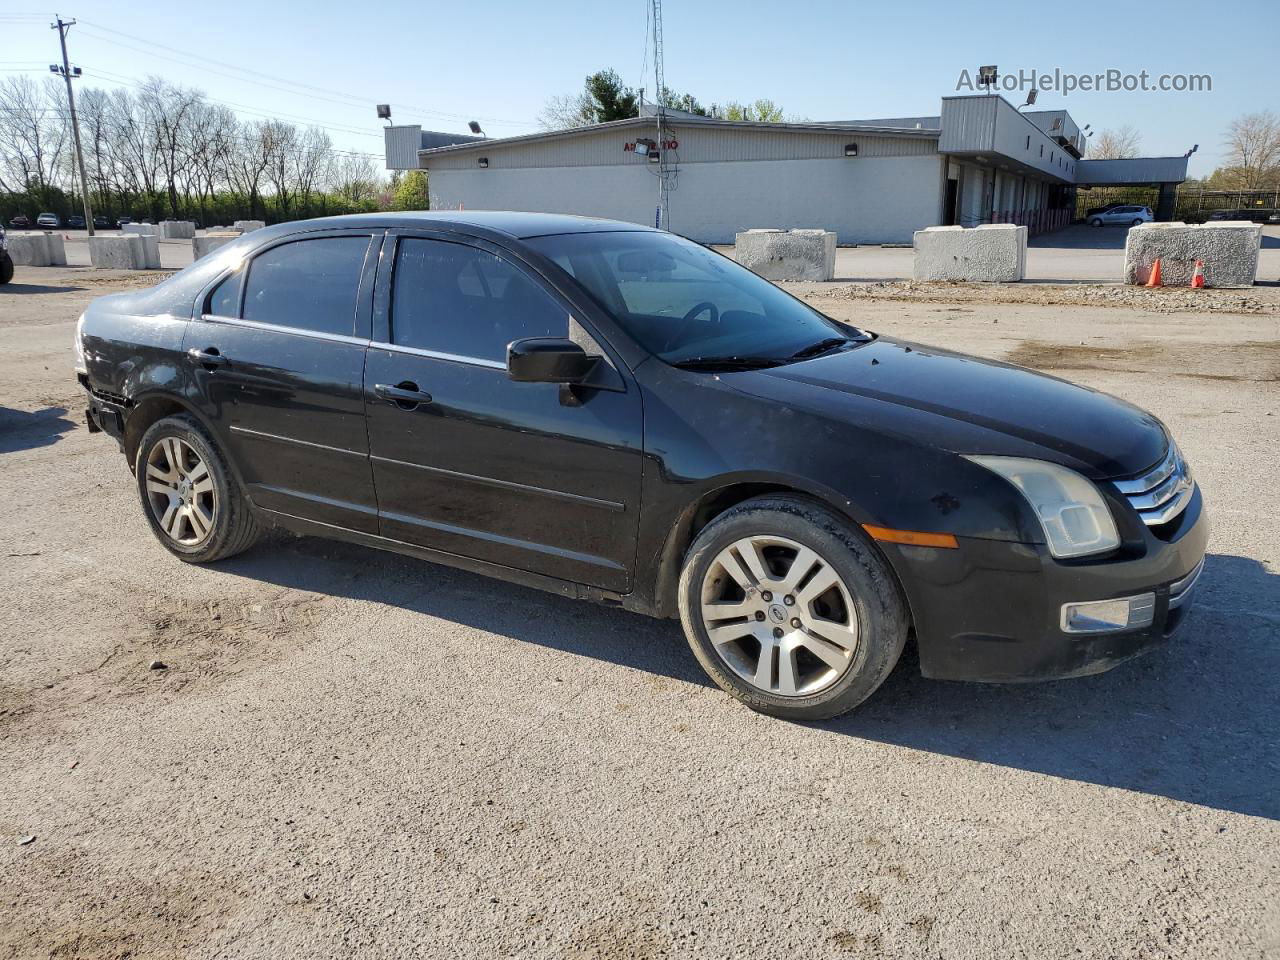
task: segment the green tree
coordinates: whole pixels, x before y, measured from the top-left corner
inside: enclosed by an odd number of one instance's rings
[[[419,169],[405,172],[394,186],[391,203],[391,209],[401,211],[430,209],[427,172]]]
[[[624,85],[618,73],[612,69],[607,69],[588,76],[585,81],[585,92],[591,123],[602,123],[634,117],[638,115],[638,95],[636,91]]]
[[[783,122],[785,118],[783,108],[767,98],[761,98],[749,104],[744,104],[733,101],[726,104],[723,113],[723,119],[738,121],[749,121],[774,123]]]

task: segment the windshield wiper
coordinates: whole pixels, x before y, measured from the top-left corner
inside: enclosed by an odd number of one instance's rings
[[[797,360],[813,358],[851,342],[849,338],[843,337],[830,337],[803,348],[791,355],[790,359]]]
[[[787,362],[787,360],[774,357],[731,355],[722,356],[700,356],[671,361],[671,365],[683,369],[762,369],[779,365]]]

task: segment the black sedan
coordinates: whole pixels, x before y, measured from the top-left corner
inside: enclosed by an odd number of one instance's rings
[[[1200,492],[1168,431],[1154,416],[1112,397],[1012,366],[883,337],[833,321],[728,259],[675,235],[621,223],[533,213],[363,214],[254,230],[150,290],[99,297],[80,320],[76,346],[91,426],[115,436],[134,471],[142,508],[160,543],[186,562],[220,561],[250,547],[266,525],[388,549],[574,597],[681,620],[694,653],[716,683],[757,710],[798,720],[830,717],[855,707],[882,683],[913,633],[925,676],[986,681],[1069,677],[1102,671],[1166,639],[1182,621],[1205,553],[1207,526]]]

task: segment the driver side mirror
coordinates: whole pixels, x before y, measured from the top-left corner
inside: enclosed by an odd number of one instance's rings
[[[592,372],[600,360],[599,356],[587,354],[580,345],[569,339],[553,338],[528,338],[512,342],[507,348],[507,368],[510,379],[519,382],[537,382],[571,384],[582,383]]]

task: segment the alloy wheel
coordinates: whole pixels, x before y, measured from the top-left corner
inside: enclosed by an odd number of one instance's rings
[[[218,507],[216,490],[206,462],[191,445],[176,436],[164,436],[153,445],[147,456],[145,481],[148,503],[159,526],[170,539],[184,546],[196,546],[204,542],[213,532]]]
[[[778,536],[753,536],[740,539],[721,550],[708,568],[702,583],[700,611],[704,628],[720,659],[740,678],[762,692],[784,697],[808,696],[823,691],[837,682],[853,664],[859,641],[858,615],[848,588],[830,562],[809,547]]]

